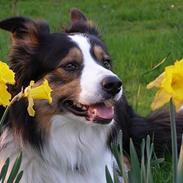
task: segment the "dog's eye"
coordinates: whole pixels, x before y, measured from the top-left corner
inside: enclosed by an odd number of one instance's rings
[[[111,70],[112,67],[111,66],[110,61],[106,59],[106,60],[103,61],[103,64],[105,68]]]
[[[71,72],[73,72],[79,69],[79,64],[75,62],[71,63],[69,63],[65,65],[64,66],[64,70]]]

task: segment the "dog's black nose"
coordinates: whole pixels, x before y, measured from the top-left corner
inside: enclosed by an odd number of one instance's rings
[[[117,94],[121,89],[122,82],[116,77],[114,76],[110,76],[106,77],[103,79],[101,85],[102,83],[102,86],[103,90],[107,92],[109,94],[115,96],[113,95]]]

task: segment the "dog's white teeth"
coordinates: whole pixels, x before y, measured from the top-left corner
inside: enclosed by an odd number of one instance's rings
[[[78,104],[75,105],[79,108],[82,108],[82,105],[78,103]]]
[[[87,110],[86,106],[82,106],[83,111],[84,110]]]
[[[104,100],[104,104],[108,107],[110,107],[114,106],[114,100],[113,99],[109,99],[105,101]]]

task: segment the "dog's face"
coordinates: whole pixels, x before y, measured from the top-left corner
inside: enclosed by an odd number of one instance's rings
[[[115,74],[111,71],[111,67],[110,58],[104,46],[100,40],[93,36],[85,34],[80,34],[76,33],[78,34],[66,35],[72,45],[74,46],[69,49],[67,54],[60,62],[58,67],[52,72],[48,74],[48,79],[52,85],[53,91],[53,100],[56,99],[56,104],[58,101],[58,107],[62,110],[75,116],[83,117],[89,121],[104,124],[108,123],[112,120],[114,112],[113,105],[118,100],[121,95],[121,82]],[[54,81],[59,81],[58,83]]]
[[[72,118],[77,118],[88,123],[95,123],[106,124],[110,123],[113,118],[114,112],[114,103],[121,97],[122,91],[121,82],[117,76],[111,71],[111,59],[105,46],[96,34],[95,28],[90,26],[85,16],[78,10],[73,10],[71,13],[72,23],[71,27],[64,33],[50,33],[48,25],[41,22],[35,22],[29,19],[20,17],[13,18],[0,22],[0,27],[9,31],[12,32],[13,38],[12,44],[13,46],[10,56],[11,68],[16,72],[17,90],[20,90],[21,86],[27,86],[31,80],[35,80],[38,84],[46,78],[49,82],[52,89],[53,104],[49,105],[44,101],[37,101],[35,107],[37,111],[36,114],[37,118],[43,119],[48,121],[53,115],[66,115]]]

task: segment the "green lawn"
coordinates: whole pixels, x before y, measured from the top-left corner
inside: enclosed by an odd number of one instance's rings
[[[101,31],[103,38],[107,45],[112,56],[114,64],[114,69],[123,81],[125,91],[129,101],[140,114],[147,115],[150,111],[150,104],[155,92],[146,90],[146,84],[160,74],[165,66],[171,64],[177,59],[182,58],[183,48],[183,0],[103,0],[39,0],[18,0],[16,5],[11,0],[0,0],[0,19],[15,15],[22,15],[40,19],[44,19],[48,21],[52,31],[60,31],[62,27],[68,24],[69,20],[68,12],[70,8],[75,7],[79,8],[92,20],[96,22]],[[2,31],[0,33],[0,58],[6,61],[9,48],[9,34]],[[169,170],[169,161],[163,164],[161,170],[155,171],[157,175],[156,183],[170,182]],[[169,54],[169,56],[165,63],[153,72],[145,73],[150,70],[156,65]]]

